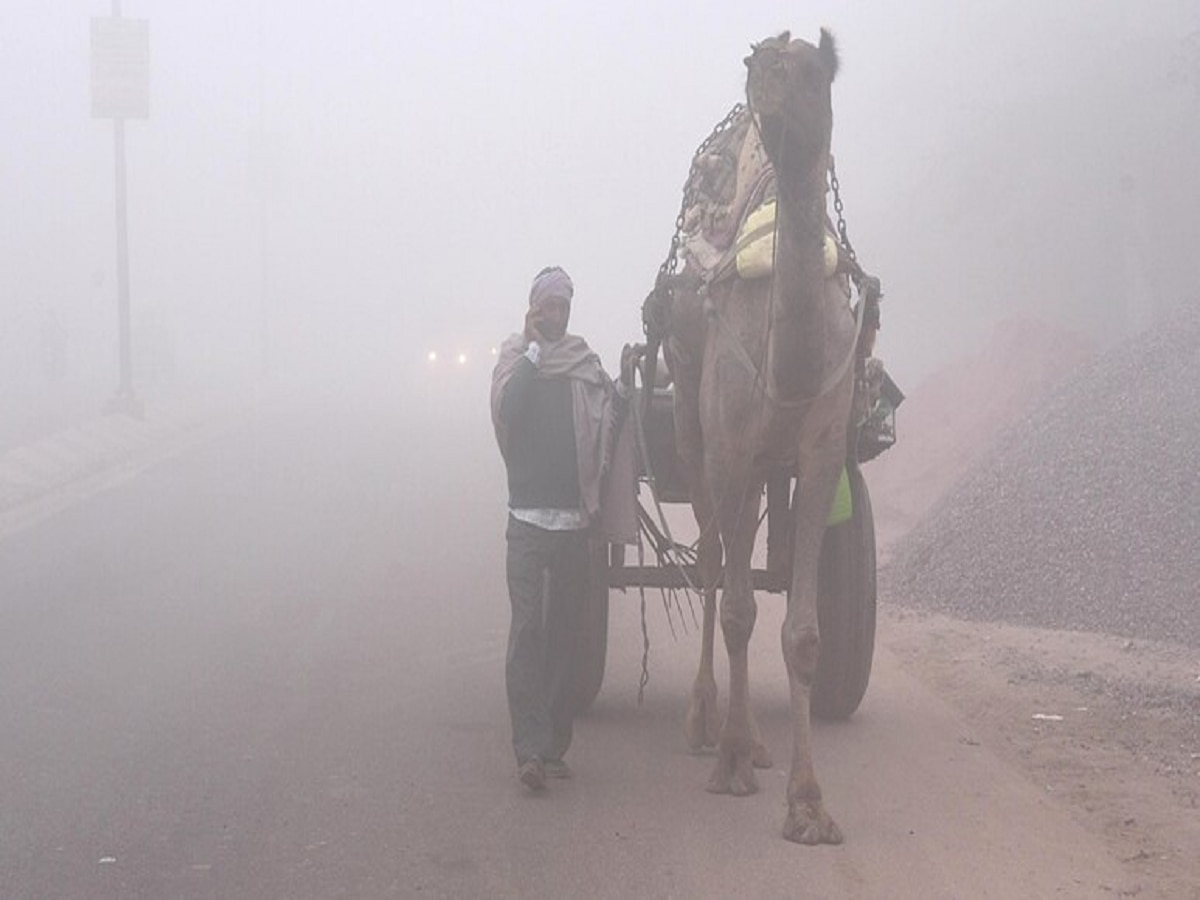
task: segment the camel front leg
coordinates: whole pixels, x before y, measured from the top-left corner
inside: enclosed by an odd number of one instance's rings
[[[710,792],[740,796],[756,793],[758,786],[753,764],[755,753],[756,728],[752,723],[749,706],[748,646],[756,619],[757,609],[751,578],[751,558],[757,524],[761,484],[748,476],[730,481],[712,480],[714,492],[721,492],[725,499],[718,511],[722,541],[726,550],[725,577],[720,609],[721,626],[729,661],[729,706],[718,744],[718,758],[707,787]]]
[[[793,728],[793,755],[787,791],[788,811],[783,830],[785,839],[803,844],[842,843],[842,834],[823,806],[821,790],[814,771],[811,741],[811,691],[815,677],[820,643],[817,612],[817,567],[826,523],[844,458],[844,447],[823,447],[802,460],[795,507],[794,565],[791,590],[781,634],[782,648],[789,679]]]

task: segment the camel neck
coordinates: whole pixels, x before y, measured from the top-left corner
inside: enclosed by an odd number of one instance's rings
[[[825,337],[823,300],[824,293],[825,165],[827,154],[822,153],[818,161],[806,170],[785,175],[779,172],[777,234],[775,272],[771,303],[771,327],[768,351],[769,368],[774,390],[781,399],[792,399],[810,394],[821,379]]]
[[[806,165],[801,166],[781,167],[780,163],[775,163],[777,183],[778,202],[789,224],[785,238],[799,243],[816,242],[819,247],[823,240],[825,221],[826,174],[828,170],[829,155],[827,149]]]

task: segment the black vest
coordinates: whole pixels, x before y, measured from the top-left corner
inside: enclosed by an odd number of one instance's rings
[[[507,469],[510,509],[579,509],[581,505],[571,382],[566,376],[541,377],[529,359],[521,359],[507,384],[501,403],[500,416],[507,429],[507,447],[504,456]]]

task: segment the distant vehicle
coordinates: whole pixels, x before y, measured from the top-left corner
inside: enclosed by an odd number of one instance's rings
[[[448,344],[441,346],[436,346],[426,351],[424,358],[429,367],[442,369],[486,366],[490,371],[499,348],[495,347],[469,346],[458,344]]]
[[[407,359],[406,366],[420,382],[430,378],[459,380],[468,375],[472,378],[479,373],[490,374],[495,362],[498,345],[482,341],[465,338],[448,337],[428,339],[416,348],[416,352]]]
[[[426,341],[412,349],[403,364],[403,378],[415,402],[432,405],[426,411],[435,418],[453,418],[468,413],[486,414],[488,385],[499,347],[486,342],[463,339],[446,338]]]

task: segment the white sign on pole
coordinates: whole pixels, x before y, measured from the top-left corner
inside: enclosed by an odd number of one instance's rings
[[[147,20],[111,17],[91,19],[91,93],[92,117],[97,118],[149,118],[149,29]]]

